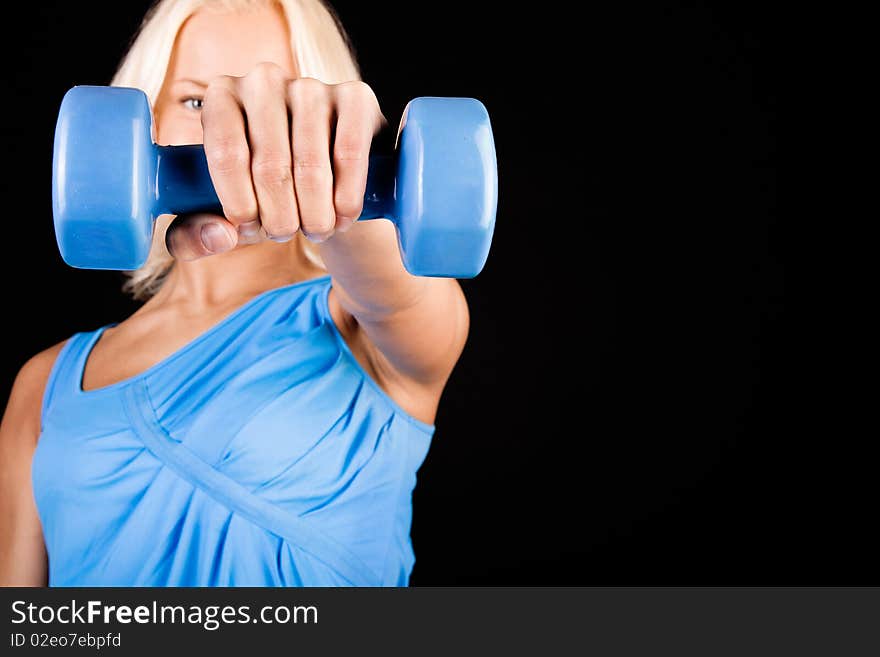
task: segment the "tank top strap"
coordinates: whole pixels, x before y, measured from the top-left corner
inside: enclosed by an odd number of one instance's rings
[[[107,325],[92,331],[74,333],[65,343],[59,352],[51,370],[46,385],[41,410],[41,421],[50,412],[53,404],[58,399],[77,392],[81,389],[82,374],[88,357],[93,347],[105,329],[112,325]]]

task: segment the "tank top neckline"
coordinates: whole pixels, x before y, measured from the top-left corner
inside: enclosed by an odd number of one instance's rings
[[[73,391],[80,396],[92,396],[117,391],[139,381],[175,361],[206,340],[262,300],[273,295],[301,286],[313,285],[330,280],[330,274],[265,290],[249,299],[217,322],[178,349],[139,373],[108,385],[86,390],[82,387],[86,365],[89,358],[106,329],[116,326],[118,322],[106,324],[91,332],[86,343],[83,347],[76,364]]]

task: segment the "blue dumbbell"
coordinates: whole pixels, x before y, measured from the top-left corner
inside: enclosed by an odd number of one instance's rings
[[[64,261],[75,268],[133,270],[144,264],[150,248],[155,220],[159,215],[206,211],[221,212],[202,145],[160,146],[152,142],[152,116],[147,97],[141,89],[98,86],[75,86],[64,95],[56,125],[53,166],[53,211],[57,242]],[[394,155],[371,154],[362,220],[386,217],[395,223],[403,264],[414,275],[466,278],[479,274],[485,262],[493,235],[497,202],[497,168],[493,134],[486,108],[477,99],[422,97],[411,100],[405,109]]]

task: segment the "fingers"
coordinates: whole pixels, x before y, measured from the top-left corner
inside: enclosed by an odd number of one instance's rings
[[[209,255],[219,254],[230,250],[235,247],[238,241],[238,235],[234,225],[214,215],[208,214],[179,215],[167,229],[165,236],[166,247],[171,255],[177,259],[185,261],[194,260]]]
[[[281,242],[290,240],[299,228],[297,200],[294,193],[288,112],[286,97],[287,82],[281,68],[273,65],[260,64],[242,82],[242,93],[247,120],[251,154],[251,171],[261,224],[269,238]]]
[[[300,217],[300,225],[304,235],[312,241],[319,242],[326,240],[333,234],[336,221],[332,200],[333,184],[333,174],[330,158],[330,139],[332,111],[328,87],[320,82],[310,78],[301,78],[289,83],[289,99],[291,110],[291,125],[293,176],[294,185]]]
[[[233,245],[260,241],[263,234],[279,242],[288,241],[299,229],[312,241],[321,242],[332,236],[336,230],[346,231],[362,213],[367,181],[371,141],[385,121],[371,88],[359,81],[328,86],[313,78],[289,79],[282,68],[272,63],[261,63],[244,77],[221,76],[212,80],[205,94],[201,117],[208,168],[227,222],[221,222],[215,230],[206,219],[182,221],[168,232],[167,242],[173,255],[186,259],[223,251],[229,238]]]
[[[203,129],[204,148],[211,178],[226,217],[233,226],[238,227],[258,220],[258,205],[251,178],[251,154],[245,130],[245,120],[236,88],[237,84],[234,78],[223,76],[212,81],[206,90],[201,117]]]
[[[343,233],[350,228],[362,212],[367,179],[370,149],[373,136],[381,126],[381,121],[377,121],[378,104],[372,91],[367,85],[360,83],[344,83],[336,86],[336,104],[338,116],[333,146],[334,204],[336,219],[335,229]],[[375,106],[377,111],[364,111]]]

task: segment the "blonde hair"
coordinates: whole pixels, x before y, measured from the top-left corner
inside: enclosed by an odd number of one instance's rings
[[[111,86],[135,87],[144,90],[153,108],[163,84],[177,36],[184,22],[201,7],[207,6],[221,10],[243,10],[275,4],[282,8],[291,36],[291,48],[301,76],[315,78],[329,85],[361,79],[352,45],[334,10],[322,0],[158,0],[147,12],[127,51],[111,80]],[[141,268],[127,273],[127,279],[122,289],[143,301],[155,295],[175,263],[164,243],[166,224],[156,227],[149,256]],[[324,267],[317,253],[306,240],[297,239],[308,259],[318,266]]]

